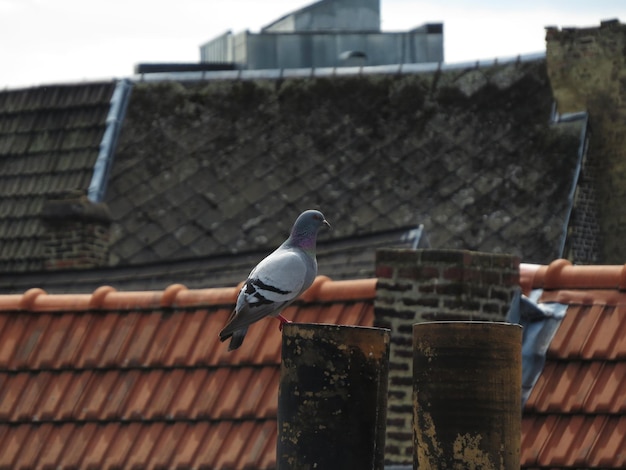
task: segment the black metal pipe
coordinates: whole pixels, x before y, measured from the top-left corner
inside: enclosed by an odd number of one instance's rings
[[[323,324],[308,324],[288,323],[283,328],[280,386],[278,401],[278,425],[277,466],[279,470],[338,469],[364,469],[382,470],[384,465],[385,429],[390,335],[387,329]]]
[[[413,329],[414,360],[413,364],[414,444],[414,469],[443,469],[520,470],[521,411],[521,358],[522,328],[515,324],[483,322],[433,322],[414,324]]]

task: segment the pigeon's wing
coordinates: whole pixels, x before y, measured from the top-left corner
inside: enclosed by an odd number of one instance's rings
[[[258,264],[252,272],[239,293],[236,307],[227,324],[220,333],[220,339],[223,341],[229,337],[236,331],[244,328],[266,316],[278,313],[298,296],[304,289],[309,287],[311,275],[311,266],[307,259],[305,254],[297,250],[277,250]]]

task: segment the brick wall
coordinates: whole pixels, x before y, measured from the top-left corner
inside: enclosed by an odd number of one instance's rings
[[[109,233],[109,225],[95,222],[68,221],[54,226],[49,225],[44,240],[44,253],[45,257],[44,266],[46,270],[63,269],[76,269],[97,267],[106,265],[108,261]]]
[[[590,240],[582,239],[581,250],[598,250],[599,256],[584,254],[591,259],[573,260],[577,262],[593,262],[607,264],[622,264],[626,258],[626,246],[622,241],[626,233],[626,213],[623,209],[623,202],[626,196],[626,89],[623,85],[626,80],[626,26],[616,21],[604,21],[598,28],[548,28],[546,35],[546,59],[548,75],[559,113],[588,111],[592,132],[589,144],[587,164],[592,163],[593,168],[583,167],[583,172],[594,173],[593,195],[597,200],[599,233],[597,249]],[[593,235],[587,228],[593,229],[593,221],[581,219],[581,237]]]
[[[386,249],[377,251],[376,270],[378,280],[375,307],[375,326],[391,329],[391,339],[386,446],[387,464],[412,464],[412,439],[412,324],[425,321],[503,321],[514,293],[519,285],[519,258],[503,254],[492,254],[455,250],[415,250]]]
[[[598,155],[586,155],[582,165],[582,169],[579,179],[574,201],[574,208],[568,229],[566,249],[562,256],[568,259],[574,264],[585,264],[589,265],[600,264],[603,243],[599,222],[599,207],[597,197],[597,189],[598,173],[597,164]]]
[[[42,213],[45,229],[42,242],[45,256],[44,265],[45,270],[68,269],[83,269],[108,265],[109,255],[111,218],[107,205],[93,203],[83,194],[70,194],[66,198],[50,201],[45,205]]]

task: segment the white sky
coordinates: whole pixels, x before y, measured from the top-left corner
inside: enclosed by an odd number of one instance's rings
[[[135,64],[143,62],[199,62],[199,45],[230,29],[235,33],[247,29],[254,32],[276,19],[305,5],[312,4],[313,0],[0,0],[0,89],[63,82],[131,76]],[[456,62],[512,56],[522,53],[539,52],[545,49],[545,26],[598,26],[601,20],[617,18],[626,23],[626,0],[381,0],[382,31],[402,31],[429,22],[444,22],[444,53],[446,62]]]

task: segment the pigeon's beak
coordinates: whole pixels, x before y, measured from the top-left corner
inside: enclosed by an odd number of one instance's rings
[[[327,226],[329,230],[330,228],[332,231],[332,227],[328,221],[324,219],[323,222],[323,224]]]

